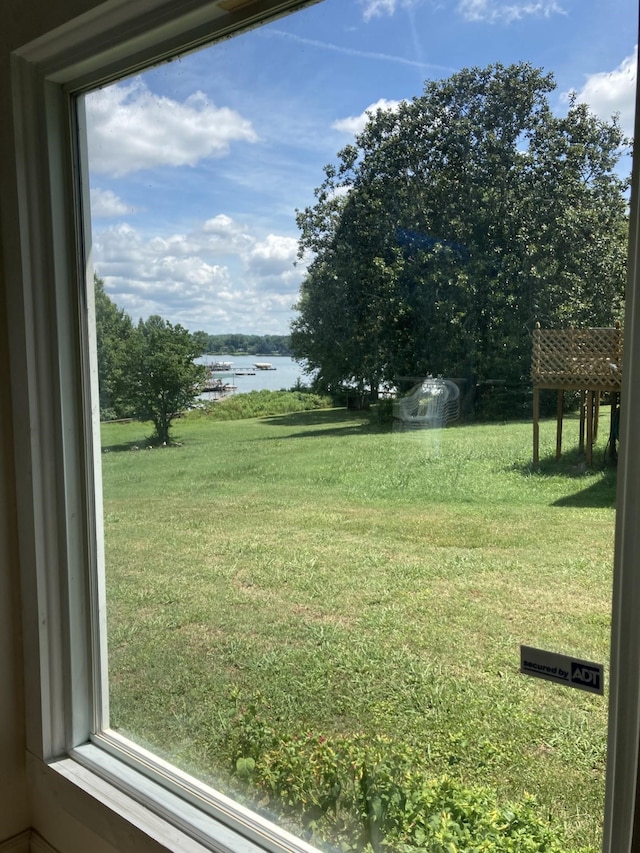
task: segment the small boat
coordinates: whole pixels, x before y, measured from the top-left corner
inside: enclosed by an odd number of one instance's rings
[[[233,363],[226,361],[214,361],[208,366],[212,372],[224,372],[231,371]]]
[[[222,379],[211,376],[204,384],[201,389],[202,393],[209,393],[217,396],[215,397],[224,396],[237,390],[237,386],[235,384],[227,383]]]
[[[257,370],[277,370],[271,363],[267,362],[257,362],[253,364]]]

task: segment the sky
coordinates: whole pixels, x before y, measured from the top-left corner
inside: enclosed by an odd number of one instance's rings
[[[571,91],[603,120],[617,113],[625,133],[632,135],[637,61],[638,0],[326,0],[249,32],[86,95],[93,262],[110,298],[136,321],[155,313],[190,330],[210,333],[288,334],[306,263],[297,259],[298,235],[294,212],[313,203],[313,190],[323,182],[323,169],[363,126],[369,109],[394,107],[399,101],[421,95],[425,81],[445,78],[465,67],[526,61],[553,73],[558,86],[549,99],[554,112],[565,113]]]

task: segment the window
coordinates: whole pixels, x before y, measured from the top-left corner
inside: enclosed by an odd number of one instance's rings
[[[72,151],[75,137],[66,124],[71,100],[82,92],[148,64],[149,60],[210,39],[227,21],[215,5],[195,10],[168,33],[159,22],[157,29],[123,43],[117,21],[113,30],[88,20],[85,32],[59,33],[56,38],[24,49],[15,57],[16,103],[20,134],[25,140],[31,170],[23,170],[24,188],[21,213],[23,265],[31,264],[33,312],[22,327],[35,329],[40,349],[30,340],[20,344],[26,355],[23,366],[25,386],[32,395],[32,417],[40,430],[25,446],[38,474],[30,484],[34,497],[33,524],[42,531],[42,551],[32,553],[40,595],[52,618],[45,633],[37,632],[49,690],[34,704],[42,709],[42,725],[34,727],[46,735],[32,734],[32,751],[46,760],[69,753],[93,769],[97,761],[104,776],[129,790],[136,785],[122,768],[123,750],[99,736],[99,750],[86,746],[88,733],[96,728],[94,695],[102,673],[99,663],[105,640],[98,631],[90,635],[88,625],[103,624],[86,611],[89,601],[99,608],[105,603],[97,572],[85,575],[86,555],[95,551],[91,539],[102,534],[87,522],[87,506],[100,491],[99,483],[86,482],[86,472],[92,472],[92,437],[84,432],[80,392],[89,372],[76,355],[89,352],[88,331],[82,319],[88,307],[76,295],[81,290],[71,285],[84,277],[76,261],[83,254],[77,238],[84,225],[70,215],[78,208],[73,199]],[[638,646],[633,620],[624,614],[634,601],[632,584],[624,574],[625,565],[631,565],[634,546],[630,516],[636,504],[633,449],[625,447],[622,457],[624,510],[619,510],[618,542],[619,578],[614,593],[621,658],[614,675],[611,730],[615,750],[610,772],[610,807],[607,828],[612,849],[617,849],[612,833],[628,831],[633,786],[621,782],[635,772],[635,751],[617,747],[622,742],[637,743],[637,734],[622,711],[638,691],[632,656]],[[268,825],[219,798],[211,812],[261,844],[297,843],[268,829]],[[142,757],[174,790],[187,788],[186,776],[138,749],[132,751],[132,763],[138,765]],[[633,335],[627,333],[626,391],[630,390],[633,365]],[[42,187],[50,187],[51,208],[41,207]],[[633,297],[627,301],[627,329],[633,329]],[[193,815],[181,814],[182,826],[193,834]],[[100,507],[89,507],[89,517],[100,516]],[[625,414],[627,424],[632,423],[632,402]],[[115,759],[99,751],[112,746]],[[192,795],[194,803],[203,793],[194,787]],[[160,813],[169,811],[169,803],[155,807]],[[613,820],[619,807],[627,818]],[[42,138],[48,140],[46,151],[40,148]],[[167,3],[167,21],[174,17]],[[97,590],[84,588],[97,582]],[[631,736],[620,727],[630,726]],[[60,577],[59,586],[50,579]]]

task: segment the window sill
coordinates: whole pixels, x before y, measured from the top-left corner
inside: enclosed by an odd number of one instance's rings
[[[55,809],[62,809],[121,853],[171,851],[178,853],[203,853],[214,850],[223,853],[262,853],[261,847],[185,801],[92,744],[88,744],[74,750],[72,756],[46,764],[32,755],[28,755],[28,769],[33,796],[41,802],[50,802]]]

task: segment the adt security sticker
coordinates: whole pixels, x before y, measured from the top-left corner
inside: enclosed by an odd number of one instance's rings
[[[604,669],[603,665],[547,651],[521,645],[521,662],[520,671],[525,674],[584,690],[601,695],[604,693]]]

